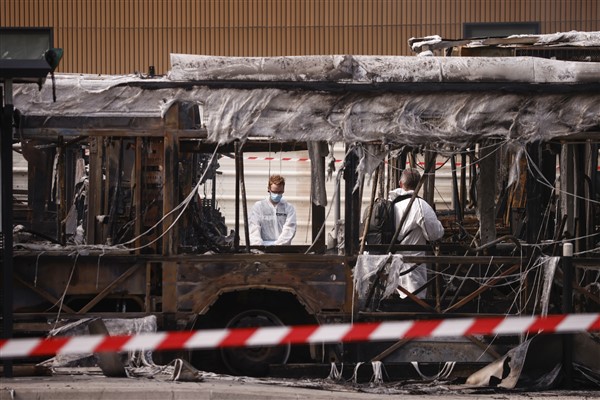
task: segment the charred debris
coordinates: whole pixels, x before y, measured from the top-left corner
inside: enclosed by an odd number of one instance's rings
[[[49,86],[21,85],[15,88],[15,148],[27,162],[27,190],[14,192],[14,328],[22,335],[40,334],[69,321],[86,317],[127,318],[154,315],[161,330],[439,317],[600,311],[600,175],[597,168],[600,131],[600,67],[595,46],[568,48],[578,61],[533,57],[521,47],[506,47],[426,38],[415,42],[415,51],[441,53],[446,56],[420,57],[331,56],[248,58],[172,55],[172,69],[166,77],[56,75],[57,102],[53,102]],[[466,365],[500,359],[520,338],[474,337],[417,353],[431,343],[390,343],[272,348],[259,352],[240,349],[191,356],[195,363],[238,374],[267,374],[271,364],[381,361],[388,364],[409,362],[438,363],[462,353]],[[254,247],[247,245],[248,177],[244,172],[246,153],[281,154],[304,150],[310,160],[309,244],[278,247]],[[440,190],[446,190],[450,206],[436,208],[447,233],[441,241],[420,247],[364,244],[362,219],[374,200],[395,187],[400,171],[407,165],[419,166],[424,174],[420,195],[433,205]],[[382,255],[404,250],[425,250],[428,255],[404,258],[409,262],[427,263],[426,298],[411,294],[405,299],[381,297],[387,277],[384,269],[366,279],[368,298],[357,299],[355,266],[365,254]],[[572,280],[566,280],[561,247],[566,241],[574,246]],[[220,206],[226,193],[232,205],[231,218],[226,219]],[[225,179],[220,165],[227,159],[234,168],[232,179]],[[540,50],[530,39],[528,51]],[[446,189],[439,189],[438,182],[450,183]],[[332,147],[343,148],[337,158]]]

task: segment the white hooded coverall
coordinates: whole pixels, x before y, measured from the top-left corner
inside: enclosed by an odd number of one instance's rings
[[[249,220],[249,233],[251,245],[289,245],[296,233],[296,212],[294,207],[283,198],[275,206],[269,198],[256,202],[252,208]]]
[[[429,204],[418,196],[413,203],[398,235],[397,240],[405,245],[424,245],[429,241],[434,241],[443,237],[444,233],[444,229],[435,212]],[[410,273],[400,277],[400,286],[412,293],[424,285],[427,281],[427,274],[426,265],[421,265]],[[395,203],[394,209],[395,217],[395,227],[399,225],[405,212],[410,202],[410,198]],[[388,199],[392,200],[400,195],[408,194],[412,194],[414,191],[406,191],[401,188],[399,188],[389,192]],[[424,255],[425,251],[403,251],[401,255]],[[427,290],[423,290],[416,295],[420,298],[425,298]],[[415,265],[406,263],[399,273]],[[406,298],[405,294],[400,291],[400,298]]]

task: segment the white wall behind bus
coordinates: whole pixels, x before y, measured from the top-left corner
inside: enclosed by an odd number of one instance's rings
[[[264,199],[268,195],[267,188],[268,179],[271,174],[279,174],[285,177],[286,183],[284,198],[296,207],[298,227],[297,232],[292,244],[297,245],[306,245],[312,243],[312,238],[310,220],[311,216],[310,195],[311,180],[310,171],[310,161],[304,161],[308,158],[306,151],[280,153],[244,153],[244,166],[248,213],[255,202]],[[233,159],[224,157],[219,160],[221,176],[219,176],[216,190],[218,206],[225,218],[229,230],[235,229],[235,164]],[[452,177],[450,163],[445,163],[436,173],[436,187],[434,198],[437,211],[452,209]],[[335,176],[343,162],[336,162],[336,171],[333,178],[326,182],[328,203],[326,207],[326,233],[331,232],[335,226],[334,211],[335,204],[332,200],[335,192]],[[371,180],[366,178],[362,199],[363,205],[360,209],[364,212],[370,201],[371,191]],[[243,212],[240,207],[240,243],[245,245]],[[344,218],[343,206],[344,202],[344,183],[343,178],[340,192],[342,208],[340,218]],[[344,155],[343,147],[334,148],[336,160],[341,160]]]

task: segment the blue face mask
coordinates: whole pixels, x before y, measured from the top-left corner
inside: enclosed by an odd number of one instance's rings
[[[270,193],[270,197],[273,202],[275,203],[279,203],[282,198],[283,195],[281,194]]]

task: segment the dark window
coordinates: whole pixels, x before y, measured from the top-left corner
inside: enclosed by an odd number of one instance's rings
[[[0,59],[7,60],[11,59],[16,60],[43,60],[45,51],[53,47],[53,32],[52,28],[10,28],[2,27],[0,30]]]
[[[504,37],[519,34],[540,34],[540,22],[507,22],[505,23],[463,23],[464,38],[498,37]]]

